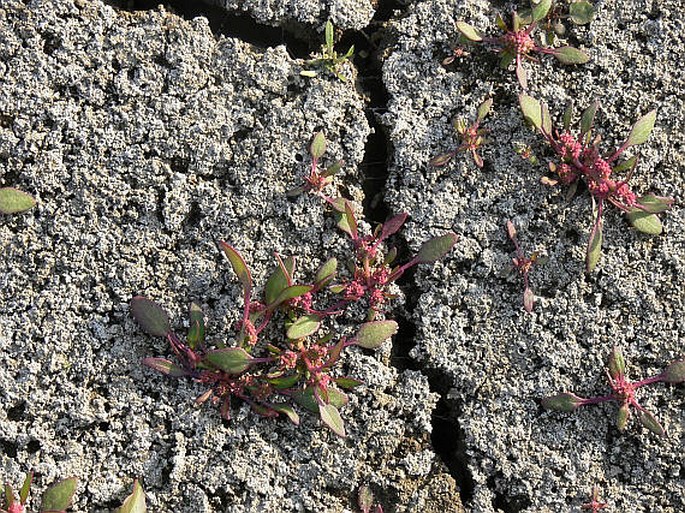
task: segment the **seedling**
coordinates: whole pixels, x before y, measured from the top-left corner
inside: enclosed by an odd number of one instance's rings
[[[529,280],[529,273],[532,267],[540,260],[541,260],[537,252],[532,254],[530,257],[525,257],[518,242],[516,229],[514,225],[511,221],[507,221],[506,226],[507,233],[509,238],[515,247],[516,257],[512,259],[514,267],[519,271],[523,278],[524,283],[523,302],[525,310],[529,313],[533,311],[535,299],[535,295],[530,287]]]
[[[614,348],[609,355],[606,372],[611,389],[611,394],[586,399],[568,392],[542,399],[542,405],[545,409],[564,412],[570,412],[582,406],[612,401],[619,403],[619,411],[617,417],[617,427],[621,432],[625,429],[631,414],[631,408],[636,409],[639,422],[646,428],[655,434],[661,436],[665,436],[666,432],[657,419],[637,402],[636,395],[637,389],[643,386],[661,382],[672,384],[685,383],[685,360],[676,361],[667,366],[660,374],[637,382],[631,382],[626,379],[625,371],[626,363],[620,349]]]
[[[496,19],[497,26],[505,33],[495,37],[484,36],[476,28],[465,22],[461,21],[456,23],[457,29],[466,40],[477,43],[484,43],[501,55],[499,66],[506,70],[514,61],[518,81],[523,89],[527,89],[527,77],[523,64],[524,60],[536,62],[536,58],[530,54],[545,54],[552,55],[563,64],[583,64],[589,60],[589,56],[580,50],[570,46],[555,48],[536,42],[532,36],[537,26],[538,22],[546,18],[552,5],[552,0],[543,0],[532,7],[531,17],[525,20],[514,11],[512,15],[512,26],[508,26],[499,13]]]
[[[70,507],[77,484],[77,478],[69,478],[58,482],[49,487],[44,493],[39,511],[41,513],[63,513]],[[17,497],[14,492],[10,484],[5,484],[4,495],[4,508],[0,509],[0,513],[27,513],[26,506],[34,474],[33,472],[29,472],[26,477]]]
[[[480,128],[480,125],[489,112],[493,103],[493,99],[488,99],[478,107],[476,119],[471,125],[467,125],[467,121],[463,117],[458,117],[453,121],[453,125],[459,136],[461,143],[455,150],[435,157],[430,162],[431,166],[440,167],[445,165],[460,152],[470,152],[476,165],[481,168],[483,167],[483,161],[477,151],[484,142],[483,136],[487,131]]]
[[[310,60],[306,62],[306,66],[318,67],[322,67],[330,73],[337,77],[341,81],[346,82],[347,78],[341,73],[341,68],[346,61],[351,60],[354,53],[354,45],[350,47],[345,54],[338,54],[334,47],[334,27],[330,20],[325,24],[325,43],[321,48],[321,57]],[[314,77],[318,74],[316,70],[303,70],[299,74],[306,77]]]
[[[325,135],[321,130],[315,134],[309,147],[309,152],[311,159],[310,169],[309,173],[305,178],[305,184],[290,190],[285,193],[289,196],[296,196],[304,192],[310,192],[320,197],[329,203],[333,203],[334,199],[324,193],[326,187],[332,182],[333,176],[341,170],[343,164],[343,160],[338,160],[325,168],[321,166],[321,159],[326,154],[327,146]]]
[[[536,165],[539,163],[538,159],[535,154],[534,155],[530,146],[523,143],[517,142],[513,142],[514,152],[518,155],[523,159],[528,161],[531,165]]]
[[[0,188],[0,213],[8,215],[23,212],[32,208],[36,205],[35,199],[30,195],[17,189],[10,187]]]
[[[599,491],[597,487],[593,487],[592,491],[591,502],[582,505],[582,509],[586,510],[590,510],[591,513],[596,513],[608,506],[607,504],[599,501]]]
[[[376,502],[372,491],[368,485],[362,485],[359,489],[358,493],[357,502],[360,509],[360,513],[383,513],[383,509],[380,503]]]
[[[637,165],[639,154],[619,163],[619,158],[628,148],[642,144],[648,140],[656,120],[656,111],[652,110],[642,117],[632,126],[629,136],[617,150],[603,157],[599,149],[600,137],[592,138],[592,130],[599,103],[595,102],[582,113],[579,133],[575,136],[571,134],[570,129],[573,112],[570,104],[563,115],[563,129],[561,133],[552,127],[552,122],[547,105],[525,94],[520,94],[519,101],[524,118],[537,129],[556,154],[560,162],[548,164],[550,171],[556,175],[556,179],[544,179],[545,184],[554,185],[560,183],[570,186],[570,196],[574,195],[578,183],[582,182],[587,186],[592,199],[595,218],[590,234],[586,255],[586,267],[588,272],[594,270],[601,255],[602,233],[602,216],[608,202],[626,214],[629,223],[638,231],[655,236],[662,232],[662,225],[656,214],[671,208],[674,199],[650,194],[638,198],[628,184]],[[627,170],[627,178],[617,181],[612,175]]]

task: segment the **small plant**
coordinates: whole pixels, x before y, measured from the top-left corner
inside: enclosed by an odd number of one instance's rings
[[[597,487],[593,487],[592,492],[591,498],[591,502],[581,505],[582,509],[586,510],[590,510],[591,513],[596,513],[609,506],[607,504],[599,501],[599,491]]]
[[[575,25],[585,25],[590,23],[594,17],[595,11],[593,5],[589,2],[585,0],[575,0],[568,3],[567,9],[558,2],[552,1],[551,6],[545,18],[539,21],[539,25],[543,33],[541,36],[546,43],[553,46],[557,41],[559,37],[563,37],[566,33],[566,27],[562,21],[567,19]]]
[[[467,125],[467,121],[464,118],[458,117],[453,121],[453,125],[459,136],[461,143],[455,150],[435,157],[430,162],[431,166],[440,167],[445,165],[460,152],[470,152],[476,165],[481,168],[483,167],[483,161],[477,151],[484,142],[483,136],[487,131],[480,128],[480,125],[489,112],[493,103],[493,99],[488,99],[478,107],[476,119],[471,125]]]
[[[539,163],[538,158],[534,155],[530,146],[523,143],[517,142],[513,142],[514,152],[518,155],[523,159],[527,161],[532,165],[536,165]]]
[[[353,57],[354,51],[354,45],[350,47],[345,54],[338,54],[334,47],[334,27],[329,19],[325,26],[325,43],[321,48],[321,57],[310,60],[306,62],[306,66],[318,67],[322,67],[330,73],[337,77],[341,81],[346,82],[347,78],[341,73],[340,69],[342,65]],[[317,76],[317,70],[305,70],[300,72],[300,75],[307,77],[313,77]]]
[[[620,406],[617,418],[617,427],[621,432],[625,429],[631,414],[631,407],[636,409],[639,422],[649,430],[659,436],[665,436],[666,432],[657,419],[637,402],[636,395],[637,389],[643,386],[661,382],[675,384],[685,382],[685,360],[676,361],[667,366],[661,374],[636,382],[631,382],[626,379],[625,371],[626,363],[620,349],[614,348],[609,356],[606,371],[611,390],[609,395],[585,399],[568,392],[542,399],[542,405],[545,409],[564,412],[570,412],[582,406],[612,401],[618,402]]]
[[[506,230],[509,238],[515,247],[516,257],[512,258],[513,266],[519,271],[523,278],[524,283],[523,302],[525,310],[530,313],[534,310],[535,296],[529,284],[529,273],[531,269],[540,259],[538,253],[534,253],[529,257],[525,257],[518,242],[516,229],[514,225],[511,221],[507,221],[506,226]]]
[[[561,133],[552,127],[552,122],[547,105],[525,94],[520,94],[519,100],[524,118],[538,130],[559,158],[559,163],[549,163],[549,170],[557,176],[555,180],[546,179],[545,183],[555,185],[560,182],[571,187],[570,196],[574,195],[578,182],[583,182],[589,190],[595,212],[595,219],[590,235],[586,255],[586,266],[588,273],[595,269],[601,255],[602,233],[602,218],[606,204],[610,203],[626,214],[627,219],[636,230],[646,234],[657,235],[662,232],[662,225],[656,214],[670,209],[674,199],[650,194],[638,198],[628,185],[639,159],[637,155],[618,163],[619,157],[630,147],[642,144],[648,140],[656,120],[656,111],[652,110],[641,118],[632,126],[629,136],[618,149],[608,155],[602,156],[599,149],[600,137],[592,138],[592,130],[599,103],[595,102],[582,113],[579,132],[575,136],[571,134],[570,129],[573,112],[570,104],[563,115],[563,129]],[[627,170],[627,178],[616,181],[613,174]]]
[[[339,410],[348,400],[342,389],[351,389],[362,383],[356,379],[335,375],[335,367],[344,349],[354,345],[373,350],[397,332],[395,320],[374,320],[393,296],[389,286],[414,265],[434,262],[447,254],[456,242],[457,236],[451,233],[431,239],[423,244],[414,258],[402,265],[393,266],[397,250],[383,251],[383,242],[400,230],[408,214],[396,215],[381,225],[370,235],[361,234],[350,202],[341,198],[334,199],[323,192],[327,179],[319,169],[319,159],[325,154],[325,138],[322,133],[315,135],[311,145],[312,167],[300,192],[309,191],[322,198],[335,209],[339,227],[351,237],[353,245],[348,275],[338,277],[337,259],[331,257],[322,264],[312,282],[296,282],[295,277],[295,258],[276,255],[277,266],[264,285],[261,301],[253,300],[254,286],[251,273],[242,255],[231,245],[220,241],[219,246],[229,261],[243,288],[243,311],[230,346],[222,342],[207,345],[203,312],[193,303],[190,308],[190,328],[184,343],[172,330],[167,314],[159,305],[144,297],[135,297],[131,303],[131,313],[148,335],[166,337],[177,359],[178,365],[164,358],[145,358],[144,364],[170,377],[188,377],[209,388],[196,401],[202,403],[208,400],[220,405],[222,417],[229,419],[232,399],[244,401],[258,414],[268,417],[284,415],[295,424],[299,424],[299,416],[293,408],[292,403],[318,414],[324,424],[340,436],[345,436],[345,428]],[[340,316],[349,305],[360,302],[368,307],[367,319],[352,337],[334,333],[321,335],[319,331],[327,319]]]
[[[35,199],[30,195],[17,189],[10,187],[0,188],[0,213],[8,215],[23,212],[32,208],[36,205]]]
[[[70,507],[77,484],[77,478],[69,478],[58,482],[49,487],[44,493],[39,511],[41,513],[63,513]],[[5,484],[4,497],[4,508],[0,510],[3,513],[26,513],[26,506],[34,474],[33,472],[29,472],[26,477],[17,497],[14,492],[10,484]]]
[[[358,493],[357,502],[360,509],[360,513],[383,513],[383,509],[380,503],[375,503],[375,498],[372,491],[368,485],[362,485],[359,489]]]
[[[309,147],[311,161],[309,174],[305,178],[305,184],[290,190],[285,193],[289,196],[296,196],[304,192],[311,192],[331,204],[335,203],[333,199],[324,193],[325,188],[332,182],[333,176],[341,170],[343,164],[343,160],[336,161],[326,168],[322,168],[320,162],[327,149],[327,144],[324,132],[320,131],[315,134]]]
[[[547,17],[552,5],[552,0],[542,0],[541,2],[533,6],[530,18],[526,19],[521,17],[514,11],[512,15],[512,27],[507,26],[501,15],[497,15],[496,22],[498,26],[505,34],[495,37],[483,36],[476,28],[462,21],[456,23],[457,29],[466,40],[478,43],[484,43],[490,46],[501,55],[500,62],[500,67],[506,69],[515,61],[517,79],[523,89],[527,89],[527,77],[523,64],[524,60],[533,61],[537,60],[530,54],[547,54],[552,55],[563,64],[583,64],[589,60],[589,56],[580,50],[570,46],[565,46],[557,48],[539,44],[531,37],[539,21]]]

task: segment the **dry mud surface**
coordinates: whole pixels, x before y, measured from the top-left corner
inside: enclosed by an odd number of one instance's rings
[[[568,414],[547,413],[538,405],[541,397],[568,389],[587,396],[606,393],[603,362],[612,345],[622,346],[635,380],[658,373],[665,363],[683,357],[685,332],[684,90],[682,22],[679,1],[600,1],[590,26],[570,27],[569,40],[592,55],[591,63],[569,69],[547,59],[528,67],[530,92],[559,114],[570,99],[582,107],[597,98],[603,103],[597,122],[606,148],[622,140],[635,118],[656,107],[658,119],[631,183],[637,191],[675,197],[675,209],[663,215],[664,233],[656,238],[637,234],[614,209],[606,212],[602,260],[596,272],[585,275],[582,262],[592,214],[587,192],[567,203],[563,191],[540,184],[548,154],[518,113],[516,80],[479,47],[447,68],[440,63],[456,42],[455,22],[465,18],[485,31],[494,31],[494,12],[510,8],[500,1],[332,2],[216,2],[231,15],[249,16],[257,23],[316,34],[331,17],[349,41],[368,41],[343,82],[324,73],[313,79],[301,77],[304,61],[283,44],[265,48],[210,28],[211,19],[183,17],[185,1],[160,8],[94,0],[1,0],[0,5],[0,185],[14,185],[37,196],[38,208],[0,221],[0,477],[16,484],[30,468],[40,472],[35,495],[59,477],[80,476],[73,512],[112,512],[128,493],[134,477],[142,479],[152,512],[357,512],[354,496],[360,484],[369,483],[388,512],[577,512],[597,484],[611,511],[663,513],[685,512],[685,387],[658,385],[640,390],[640,401],[663,421],[670,435],[661,441],[633,422],[624,434],[614,428],[615,405],[603,405]],[[415,250],[425,238],[452,230],[461,236],[456,249],[434,268],[421,268],[402,284],[407,304],[390,314],[403,318],[401,337],[376,353],[351,349],[343,361],[344,372],[365,381],[344,409],[348,439],[338,439],[309,414],[299,427],[258,417],[246,407],[235,408],[232,422],[223,422],[217,409],[192,404],[203,388],[190,382],[167,379],[140,366],[142,357],[168,355],[166,342],[143,335],[127,309],[132,296],[143,293],[166,306],[179,329],[189,301],[203,305],[214,340],[229,337],[240,310],[240,286],[214,244],[219,238],[235,244],[247,258],[257,284],[273,269],[273,252],[298,254],[302,276],[312,272],[329,255],[343,256],[347,243],[319,199],[304,195],[289,201],[284,192],[298,184],[308,167],[307,140],[323,127],[332,157],[346,160],[334,186],[355,200],[360,216],[366,193],[366,213],[407,211],[412,215],[398,242]],[[481,171],[464,155],[438,170],[427,161],[457,144],[449,121],[457,114],[472,116],[480,101],[494,97]],[[534,314],[522,311],[520,277],[508,274],[512,250],[503,229],[506,219],[515,220],[525,252],[539,250],[550,258],[530,275],[538,298]],[[530,143],[542,162],[534,167],[513,153],[513,142]]]

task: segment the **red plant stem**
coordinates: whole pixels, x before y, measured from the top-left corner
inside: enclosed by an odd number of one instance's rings
[[[655,376],[636,382],[632,383],[635,388],[643,386],[664,381],[664,375],[662,374],[658,374],[660,375]]]
[[[580,404],[582,406],[586,405],[602,403],[602,402],[615,401],[617,400],[615,396],[612,394],[613,395],[608,395],[597,397],[589,398],[587,399],[583,399]]]

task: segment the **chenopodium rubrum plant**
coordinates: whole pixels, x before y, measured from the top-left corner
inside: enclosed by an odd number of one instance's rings
[[[574,136],[570,131],[573,112],[571,104],[566,109],[563,118],[563,132],[554,129],[547,105],[525,94],[520,94],[519,100],[524,118],[537,129],[557,155],[558,163],[549,163],[549,169],[558,176],[556,180],[544,179],[544,183],[555,186],[558,182],[570,186],[569,197],[575,193],[578,183],[582,181],[587,187],[592,198],[595,217],[586,253],[586,267],[588,272],[594,270],[601,256],[602,232],[602,217],[607,203],[611,204],[626,214],[627,219],[636,230],[646,234],[657,235],[662,232],[662,226],[657,214],[671,208],[674,199],[650,194],[640,197],[633,192],[628,183],[638,163],[638,155],[619,162],[620,158],[628,148],[642,144],[648,140],[656,121],[656,111],[652,110],[643,116],[632,126],[629,136],[617,150],[603,156],[599,149],[600,137],[592,138],[592,130],[599,103],[595,103],[582,112],[579,132]],[[614,173],[627,172],[626,179],[616,179]]]
[[[523,60],[536,61],[535,57],[530,54],[546,54],[554,56],[561,64],[582,64],[589,61],[589,56],[579,49],[569,46],[557,47],[550,47],[534,41],[533,34],[539,21],[544,19],[548,15],[552,2],[548,0],[544,0],[533,6],[530,18],[523,18],[514,11],[512,15],[512,26],[508,26],[501,15],[497,15],[496,22],[498,26],[504,33],[498,36],[492,37],[482,35],[476,28],[465,22],[461,21],[456,23],[457,29],[466,40],[477,43],[484,43],[488,45],[501,55],[500,62],[500,67],[506,69],[515,61],[517,79],[522,88],[527,89],[527,77],[523,64]]]
[[[526,257],[523,252],[518,241],[516,228],[512,221],[508,220],[506,223],[506,230],[508,236],[515,248],[516,257],[512,258],[512,263],[514,267],[522,275],[524,283],[523,302],[525,310],[529,313],[533,312],[535,301],[535,295],[530,286],[529,273],[533,266],[538,263],[544,263],[547,259],[544,257],[540,257],[538,253],[534,252],[530,257]]]
[[[685,360],[676,361],[670,364],[658,375],[635,382],[629,381],[626,377],[626,362],[620,349],[614,348],[608,358],[606,373],[611,389],[611,394],[586,399],[569,392],[547,397],[542,400],[542,405],[545,409],[564,412],[571,412],[582,406],[612,401],[620,404],[617,420],[617,427],[621,432],[625,429],[631,414],[631,408],[637,410],[638,420],[647,429],[660,436],[665,436],[666,432],[654,415],[639,404],[636,398],[637,389],[643,386],[661,382],[675,384],[685,382]]]
[[[350,202],[330,199],[317,187],[304,188],[324,196],[339,209],[339,226],[352,237],[354,249],[350,264],[351,276],[338,278],[337,260],[331,257],[321,265],[312,282],[302,283],[295,280],[295,258],[276,255],[277,265],[264,286],[260,302],[253,299],[254,286],[251,273],[242,255],[225,241],[219,244],[243,288],[243,311],[231,347],[222,342],[208,344],[205,337],[204,315],[195,303],[190,306],[190,327],[184,343],[172,329],[168,317],[161,306],[142,296],[135,297],[131,304],[132,314],[147,334],[167,338],[178,363],[162,358],[145,358],[144,364],[170,377],[187,377],[206,386],[208,390],[197,399],[198,404],[208,401],[219,404],[222,416],[230,420],[232,398],[244,401],[257,413],[266,417],[285,416],[295,424],[299,424],[299,416],[292,403],[319,415],[324,424],[341,437],[345,436],[345,428],[339,410],[348,400],[343,390],[357,387],[361,382],[350,377],[336,375],[335,367],[344,349],[354,345],[374,350],[398,331],[397,322],[390,320],[374,320],[391,296],[386,288],[414,265],[434,262],[444,256],[456,242],[456,235],[452,233],[431,239],[423,244],[415,257],[403,265],[392,266],[397,250],[383,251],[383,242],[401,228],[408,215],[401,214],[386,221],[371,235],[361,235]],[[368,322],[363,322],[353,337],[319,333],[326,319],[341,315],[347,306],[361,301],[368,305]],[[325,150],[317,147],[312,153],[319,159]],[[325,301],[331,294],[338,299]]]
[[[480,128],[480,125],[489,112],[493,103],[493,99],[488,99],[478,106],[476,120],[468,126],[466,119],[460,117],[454,118],[453,125],[459,136],[461,143],[455,150],[435,157],[430,162],[431,166],[440,167],[445,165],[460,152],[471,152],[475,164],[482,169],[483,161],[481,157],[477,152],[484,140],[483,136],[487,131]]]

